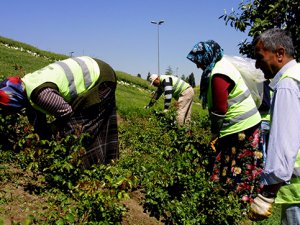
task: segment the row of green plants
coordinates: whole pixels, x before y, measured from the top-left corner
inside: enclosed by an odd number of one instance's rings
[[[146,110],[142,107],[150,100],[152,90],[147,81],[141,79],[122,72],[117,72],[118,81],[123,81],[131,85],[118,85],[116,96],[117,100],[117,108],[122,120],[119,126],[120,159],[107,166],[95,166],[89,170],[82,170],[80,158],[85,151],[83,147],[88,135],[73,135],[63,138],[58,138],[50,140],[41,140],[34,132],[23,113],[4,117],[0,114],[0,170],[5,172],[7,167],[16,167],[33,175],[31,179],[26,186],[28,191],[46,199],[47,205],[43,210],[32,212],[26,220],[24,224],[121,224],[126,208],[122,201],[130,197],[131,191],[140,190],[144,195],[143,207],[146,212],[166,224],[238,224],[245,218],[240,210],[239,204],[235,196],[223,192],[221,187],[209,182],[207,170],[213,157],[212,152],[207,146],[209,139],[209,123],[206,110],[201,110],[200,105],[193,104],[193,117],[191,127],[187,128],[178,128],[175,117],[176,113],[174,108],[167,113],[161,113],[160,102],[150,110]],[[0,68],[2,73],[5,66],[10,70],[15,71],[14,64],[21,65],[28,72],[38,69],[50,62],[44,58],[35,58],[30,54],[13,49],[8,49],[0,45]],[[10,178],[8,172],[0,173],[0,183],[9,182]],[[0,216],[1,206],[9,202],[5,197],[0,200]],[[13,224],[23,224],[18,221]],[[143,86],[145,90],[139,90]]]
[[[192,124],[190,128],[178,128],[175,117],[175,110],[165,114],[152,111],[152,115],[147,120],[135,117],[123,122],[119,129],[121,158],[109,166],[100,165],[84,171],[80,168],[80,157],[84,152],[84,143],[88,138],[87,134],[79,136],[73,135],[53,140],[40,140],[38,135],[33,133],[24,116],[1,118],[0,128],[6,131],[6,136],[10,139],[1,139],[1,155],[2,161],[13,163],[23,169],[33,173],[33,179],[43,185],[30,185],[31,191],[35,193],[51,193],[55,196],[56,210],[53,210],[53,206],[41,214],[31,215],[31,224],[121,224],[126,208],[120,201],[129,197],[130,192],[139,189],[145,194],[144,208],[148,213],[167,224],[235,224],[242,219],[242,214],[239,210],[237,199],[232,195],[225,195],[220,188],[209,182],[206,170],[213,152],[207,146],[208,131],[206,127],[208,123],[206,118]],[[4,155],[7,155],[7,148],[12,149],[15,153],[13,158],[5,159]]]

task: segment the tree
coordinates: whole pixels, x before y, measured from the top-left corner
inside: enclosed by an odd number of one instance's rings
[[[172,70],[171,66],[167,66],[169,67],[167,68],[165,74],[168,75],[172,75],[173,74],[173,70]]]
[[[149,81],[151,75],[149,71],[148,73],[146,81],[147,79]]]
[[[276,1],[272,0],[243,0],[238,7],[238,11],[233,10],[228,14],[225,10],[225,14],[219,17],[224,19],[226,25],[229,24],[237,30],[244,32],[248,31],[248,36],[254,38],[262,32],[268,29],[276,27],[284,29],[290,32],[294,43],[295,50],[300,48],[300,7],[299,0],[280,0]],[[247,40],[245,40],[239,44],[239,49],[240,53],[249,57],[253,57],[253,50],[252,43]],[[298,50],[296,53],[296,59],[300,60],[300,51]]]
[[[186,79],[187,82],[194,88],[196,86],[195,83],[195,78],[193,73],[191,73]]]
[[[137,77],[141,78],[141,73],[140,75],[138,72]]]

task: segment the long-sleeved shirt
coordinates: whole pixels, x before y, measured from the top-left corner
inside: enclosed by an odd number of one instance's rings
[[[275,184],[283,182],[287,182],[291,179],[297,154],[300,147],[300,84],[292,78],[287,78],[280,80],[281,77],[287,69],[298,63],[294,60],[292,60],[283,67],[281,69],[270,83],[270,87],[274,92],[271,104],[271,127],[267,155],[264,172],[262,174],[262,180],[263,184],[268,185]]]
[[[160,85],[160,86],[155,93],[154,98],[154,100],[158,100],[160,96],[164,93],[165,97],[164,104],[164,109],[168,109],[171,103],[173,91],[172,82],[172,78],[170,77],[168,77],[162,81]]]

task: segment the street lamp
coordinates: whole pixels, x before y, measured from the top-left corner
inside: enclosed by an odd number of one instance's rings
[[[158,75],[160,75],[160,71],[159,56],[159,26],[165,22],[162,20],[159,21],[151,21],[152,24],[156,24],[157,26],[157,32],[158,46]]]

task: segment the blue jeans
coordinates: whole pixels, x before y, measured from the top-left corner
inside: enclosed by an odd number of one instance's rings
[[[265,120],[263,120],[261,121],[260,132],[260,140],[259,147],[261,150],[263,154],[263,161],[265,164],[267,153],[267,147],[269,135],[270,127],[270,122]]]
[[[300,204],[284,204],[282,205],[281,220],[281,224],[284,225],[300,225]]]

